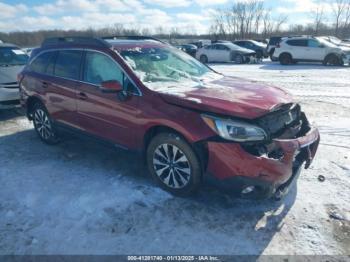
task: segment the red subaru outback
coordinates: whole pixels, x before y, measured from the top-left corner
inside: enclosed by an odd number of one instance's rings
[[[245,197],[262,198],[285,195],[289,186],[297,177],[302,166],[308,167],[315,155],[319,141],[319,131],[310,125],[299,105],[294,103],[291,97],[281,89],[233,77],[228,77],[218,73],[181,51],[155,39],[144,37],[130,37],[105,39],[73,37],[46,39],[40,48],[34,51],[29,63],[19,76],[22,104],[26,109],[28,118],[33,121],[35,129],[40,139],[49,144],[57,143],[62,131],[69,130],[101,139],[123,148],[144,151],[149,172],[161,187],[177,195],[186,195],[195,191],[203,179],[207,178],[216,183]]]

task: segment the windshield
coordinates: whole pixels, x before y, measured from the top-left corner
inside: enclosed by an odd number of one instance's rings
[[[29,57],[25,52],[18,48],[14,47],[0,47],[0,66],[8,66],[21,65],[25,65],[27,62]]]
[[[251,40],[251,42],[258,46],[264,47],[265,46],[267,45],[265,44],[264,43],[253,40]]]
[[[329,37],[331,42],[337,45],[340,45],[342,41],[338,38],[336,37],[331,36]]]
[[[162,88],[167,88],[177,86],[176,83],[181,83],[181,86],[191,87],[198,86],[203,81],[215,78],[221,76],[219,74],[215,73],[207,67],[195,59],[181,51],[175,48],[167,47],[147,47],[145,48],[138,47],[134,48],[118,51],[139,78],[146,86],[153,90],[158,90]]]

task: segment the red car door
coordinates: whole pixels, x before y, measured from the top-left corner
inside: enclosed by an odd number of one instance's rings
[[[49,64],[47,71],[53,70],[53,75],[47,80],[42,83],[45,90],[46,106],[50,114],[55,121],[74,127],[79,127],[77,121],[76,89],[80,78],[80,71],[83,51],[75,50],[63,50],[58,52],[53,68],[51,70],[51,65]]]
[[[86,132],[105,139],[124,147],[133,148],[135,143],[133,137],[135,128],[137,128],[137,117],[140,113],[138,106],[140,96],[136,89],[132,90],[133,86],[127,77],[120,68],[118,64],[112,58],[105,54],[95,51],[87,51],[85,55],[82,81],[77,88],[77,112],[79,121],[79,125]],[[129,95],[126,99],[122,99],[115,93],[106,93],[102,92],[100,87],[102,82],[111,80],[116,80],[124,86],[129,86]]]

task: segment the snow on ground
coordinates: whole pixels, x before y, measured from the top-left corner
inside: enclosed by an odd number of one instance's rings
[[[283,201],[278,202],[267,200],[257,202],[235,199],[205,185],[196,197],[189,198],[177,198],[157,188],[148,177],[141,156],[109,148],[90,141],[68,138],[58,146],[47,146],[40,142],[28,121],[14,111],[4,111],[0,113],[0,254],[197,254],[350,254],[350,100],[350,68],[309,65],[282,66],[269,62],[256,65],[242,65],[220,64],[212,65],[216,70],[229,75],[239,76],[281,87],[295,95],[312,121],[320,127],[322,139],[316,159],[309,170],[304,170],[297,184]],[[326,177],[324,183],[318,180],[319,175]]]

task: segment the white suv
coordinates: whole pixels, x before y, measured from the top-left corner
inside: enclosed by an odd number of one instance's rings
[[[19,93],[19,86],[17,82],[17,75],[23,68],[29,58],[27,54],[17,46],[10,44],[0,43],[0,109],[7,109],[19,106],[20,101],[19,100],[20,96]]]
[[[291,64],[298,62],[321,62],[325,65],[338,65],[349,64],[350,58],[350,48],[335,45],[321,38],[315,37],[301,36],[296,37],[291,37],[283,38],[277,46],[273,55],[275,59],[278,59],[282,65],[286,65]]]

